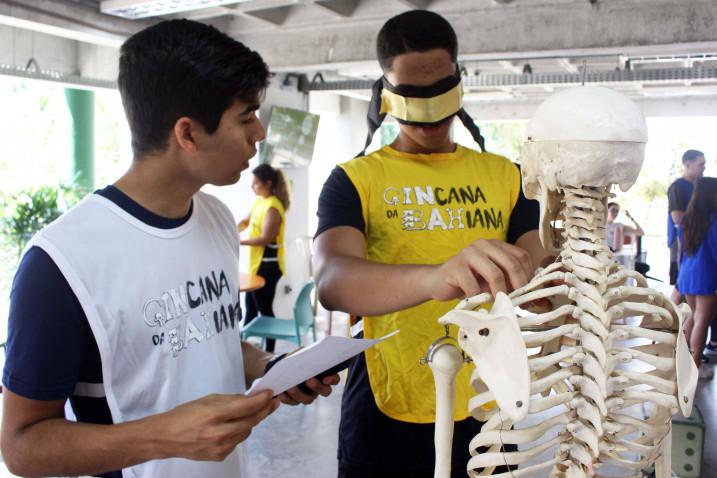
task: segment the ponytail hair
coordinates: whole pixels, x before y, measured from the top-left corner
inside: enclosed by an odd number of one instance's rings
[[[277,197],[282,204],[285,211],[289,209],[290,203],[290,196],[288,186],[288,184],[282,171],[271,166],[271,165],[264,163],[256,167],[252,172],[262,183],[270,182],[271,186],[270,190],[271,194]]]
[[[681,220],[680,226],[683,234],[683,244],[685,253],[691,256],[695,255],[698,251],[701,244],[708,234],[711,216],[717,212],[717,178],[709,177],[704,177],[697,180],[693,194],[686,211]]]

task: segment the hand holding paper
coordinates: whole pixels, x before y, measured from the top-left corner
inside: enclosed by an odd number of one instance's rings
[[[262,377],[254,381],[247,394],[253,395],[264,390],[271,390],[277,395],[311,378],[316,376],[347,360],[374,345],[396,334],[397,330],[379,339],[354,339],[342,337],[329,336],[280,360]]]

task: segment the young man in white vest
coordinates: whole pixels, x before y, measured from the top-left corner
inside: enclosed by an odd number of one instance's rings
[[[433,477],[434,451],[435,388],[430,368],[419,363],[433,341],[445,334],[437,319],[456,305],[456,299],[486,291],[495,293],[523,286],[532,276],[534,268],[548,258],[538,239],[538,203],[526,200],[521,191],[519,169],[506,158],[486,152],[480,132],[462,107],[461,75],[457,63],[457,38],[450,24],[436,13],[420,10],[406,12],[388,20],[378,35],[377,50],[384,77],[374,85],[368,120],[370,131],[366,146],[387,113],[398,120],[400,131],[394,142],[369,155],[362,155],[336,168],[325,184],[319,200],[319,224],[315,239],[317,280],[321,302],[330,310],[342,310],[362,317],[364,338],[375,338],[400,328],[398,335],[359,355],[351,367],[343,395],[338,454],[340,478],[411,476]],[[457,378],[456,422],[453,444],[453,474],[465,477],[469,442],[482,425],[467,415],[471,367],[465,365]],[[450,131],[455,116],[461,120],[484,151],[480,153],[453,143]]]
[[[225,205],[199,190],[204,184],[225,185],[236,183],[266,133],[255,114],[269,80],[269,69],[258,54],[210,26],[184,20],[162,22],[133,36],[121,48],[118,84],[131,129],[134,158],[128,171],[115,183],[95,192],[36,236],[21,261],[12,289],[7,358],[3,376],[2,456],[11,472],[22,476],[185,477],[242,477],[245,462],[240,442],[282,402],[292,404],[312,402],[318,394],[328,395],[338,376],[305,382],[312,394],[295,388],[273,400],[270,391],[246,397],[244,388],[263,373],[271,355],[241,341],[238,278],[239,241],[233,217]],[[66,419],[65,405],[68,400],[77,422]]]

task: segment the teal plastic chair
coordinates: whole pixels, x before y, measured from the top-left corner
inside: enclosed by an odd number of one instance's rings
[[[316,341],[315,318],[311,302],[311,293],[314,287],[313,282],[308,282],[303,287],[299,293],[294,304],[293,311],[293,317],[288,319],[266,316],[258,316],[242,329],[241,335],[243,340],[253,336],[262,338],[262,346],[267,338],[286,340],[301,346],[301,336],[307,333],[311,329],[314,342]]]

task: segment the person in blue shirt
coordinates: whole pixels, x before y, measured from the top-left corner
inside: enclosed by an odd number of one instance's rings
[[[682,219],[679,234],[681,239],[682,253],[677,288],[684,295],[693,312],[692,317],[685,323],[685,331],[693,357],[699,368],[699,378],[711,378],[714,372],[709,365],[701,362],[702,353],[705,346],[707,329],[710,321],[717,311],[717,275],[715,271],[717,267],[717,178],[705,177],[697,180],[693,196]]]
[[[683,168],[683,175],[672,183],[668,189],[668,218],[667,244],[670,249],[670,285],[676,285],[679,266],[679,244],[677,232],[681,219],[686,210],[692,195],[695,181],[702,177],[705,169],[705,160],[704,153],[698,150],[691,149],[684,152],[682,158]],[[682,301],[676,290],[671,299],[677,303]]]

